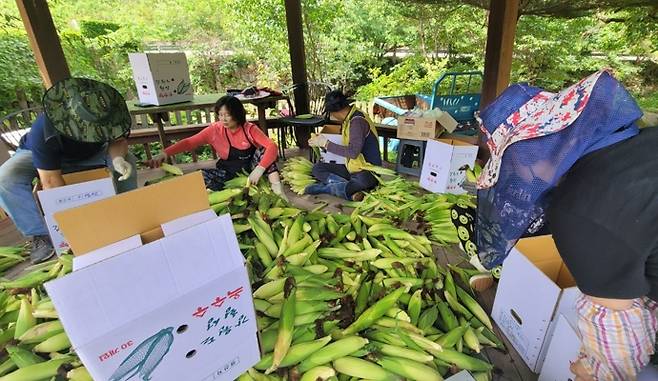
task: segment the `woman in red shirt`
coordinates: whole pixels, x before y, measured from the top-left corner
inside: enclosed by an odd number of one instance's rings
[[[217,116],[217,120],[195,135],[166,148],[163,153],[146,162],[151,168],[158,167],[170,156],[182,152],[191,151],[204,144],[211,144],[220,157],[214,169],[202,169],[207,189],[216,190],[223,189],[225,182],[233,178],[241,171],[250,171],[249,180],[250,184],[256,184],[263,174],[267,174],[274,193],[287,200],[285,196],[276,164],[277,156],[277,146],[257,125],[246,121],[246,112],[240,100],[231,96],[223,96],[216,103],[214,109]]]

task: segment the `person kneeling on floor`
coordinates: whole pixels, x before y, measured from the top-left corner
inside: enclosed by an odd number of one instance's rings
[[[248,181],[252,184],[256,184],[265,173],[270,181],[272,191],[280,197],[287,201],[280,178],[276,162],[277,158],[277,146],[258,126],[246,120],[246,110],[238,98],[226,95],[220,98],[216,103],[214,109],[218,120],[212,123],[194,136],[184,139],[169,147],[146,163],[151,168],[158,167],[170,157],[182,152],[189,152],[204,144],[211,144],[220,157],[216,164],[215,168],[202,170],[206,188],[215,191],[223,189],[226,182],[234,178],[244,171],[249,172]]]
[[[319,147],[329,152],[346,158],[346,164],[324,163],[316,163],[312,170],[312,175],[322,183],[308,186],[305,191],[306,194],[329,194],[349,200],[359,200],[363,198],[363,192],[375,188],[378,182],[375,176],[369,171],[361,169],[367,163],[381,167],[382,163],[377,133],[374,124],[367,115],[350,103],[354,102],[338,90],[334,90],[327,94],[325,101],[325,110],[330,114],[330,118],[341,123],[342,145],[331,142],[321,134],[312,137],[308,142],[311,147]]]

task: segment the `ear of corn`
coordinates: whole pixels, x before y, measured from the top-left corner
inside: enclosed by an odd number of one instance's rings
[[[480,305],[465,291],[459,287],[457,287],[456,292],[459,298],[470,312],[484,324],[488,329],[494,329],[488,315]]]
[[[401,295],[405,292],[405,288],[399,288],[383,298],[362,313],[355,322],[354,322],[341,333],[346,336],[353,334],[367,328],[384,315],[389,309],[393,307]]]
[[[435,306],[431,306],[423,311],[419,318],[417,326],[421,330],[425,331],[433,327],[438,317],[439,312]]]
[[[401,378],[392,373],[389,372],[380,366],[372,362],[355,357],[346,356],[333,361],[333,368],[340,373],[345,374],[349,376],[376,381],[401,381]]]
[[[276,370],[287,353],[292,341],[292,334],[295,321],[296,289],[295,279],[290,277],[285,280],[284,291],[284,299],[280,319],[280,324],[277,339],[274,348],[274,352],[272,360],[272,365],[267,369],[266,374],[268,374]]]
[[[445,349],[442,351],[434,354],[437,358],[444,361],[454,365],[462,369],[473,371],[489,371],[493,369],[492,365],[484,361],[467,355],[458,351],[453,350],[449,349]]]
[[[368,343],[367,339],[356,336],[351,336],[336,341],[324,347],[313,354],[305,360],[299,365],[299,372],[305,372],[316,366],[327,364],[334,360],[351,354],[361,349]]]
[[[426,365],[412,360],[394,357],[383,356],[376,362],[379,364],[385,369],[401,376],[409,380],[422,381],[442,381],[443,377],[434,369]]]
[[[415,379],[434,379],[465,366],[476,369],[486,369],[477,357],[453,355],[463,348],[471,355],[483,346],[502,346],[486,324],[487,320],[456,282],[470,281],[474,272],[452,266],[448,269],[438,266],[432,258],[432,245],[458,242],[450,208],[456,203],[462,203],[462,196],[418,194],[418,188],[400,179],[388,180],[382,189],[369,192],[362,202],[352,202],[342,205],[354,208],[352,215],[320,212],[326,202],[311,212],[289,207],[285,202],[272,195],[267,184],[255,184],[243,193],[246,176],[241,175],[226,185],[236,190],[210,195],[212,207],[222,213],[231,213],[239,246],[245,257],[248,274],[253,283],[261,348],[268,355],[254,368],[239,377],[241,381],[281,381],[306,377],[311,380],[356,381],[360,377],[382,380]],[[70,348],[53,306],[40,287],[40,283],[71,271],[71,255],[29,268],[30,273],[12,282],[0,282],[0,288],[29,287],[9,293],[0,291],[0,346],[14,338],[23,298],[31,305],[32,317],[46,322],[27,329],[18,339],[20,352],[11,353],[26,367],[33,367],[31,363],[66,356],[58,352],[24,352],[35,344],[40,351]],[[310,175],[312,164],[296,159],[299,174],[291,170],[285,179],[302,191],[306,185],[315,181]],[[292,295],[296,298],[293,318],[283,313],[287,301],[285,282],[289,278],[294,279],[296,289]],[[400,227],[411,221],[424,219],[425,232],[410,232]],[[67,374],[71,381],[87,381],[88,374],[80,366]],[[383,358],[392,359],[387,366],[394,367],[405,361],[405,367],[394,372],[375,362]],[[14,370],[15,363],[9,359],[0,365],[0,376]],[[22,258],[4,258],[0,247],[0,272],[6,261]],[[484,379],[492,373],[488,370],[474,370]],[[401,293],[399,297],[390,299],[393,293]],[[427,368],[418,368],[414,362]]]
[[[69,381],[93,381],[92,377],[84,366],[82,366],[73,369],[67,373],[67,377]]]
[[[47,339],[34,347],[34,352],[45,353],[57,352],[72,347],[68,337],[64,331]]]
[[[336,375],[336,373],[334,369],[330,367],[326,366],[320,366],[307,370],[304,374],[299,381],[323,381],[327,380]]]
[[[30,303],[26,298],[21,300],[20,308],[16,322],[14,337],[15,339],[19,339],[23,334],[36,325],[36,320],[33,315],[32,305]]]
[[[2,377],[2,381],[39,381],[43,379],[49,379],[49,378],[57,375],[59,368],[63,365],[71,362],[75,358],[71,357],[67,357],[63,358],[55,359],[24,367],[14,371]]]
[[[17,346],[8,346],[5,348],[10,358],[18,368],[24,368],[44,361],[44,359],[28,350],[24,348]]]
[[[377,351],[384,355],[408,359],[422,363],[431,363],[435,357],[424,352],[412,349],[407,348],[403,346],[380,343],[375,342],[373,343],[377,350]]]

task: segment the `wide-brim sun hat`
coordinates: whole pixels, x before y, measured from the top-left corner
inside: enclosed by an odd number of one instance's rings
[[[45,113],[54,129],[63,136],[76,141],[88,143],[101,143],[110,142],[126,136],[130,130],[131,124],[131,118],[125,100],[118,91],[108,84],[85,78],[67,78],[56,83],[45,92],[42,101]]]

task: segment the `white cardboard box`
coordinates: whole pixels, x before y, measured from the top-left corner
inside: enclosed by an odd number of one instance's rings
[[[53,216],[57,212],[87,204],[92,202],[110,197],[116,194],[111,174],[105,169],[93,170],[64,175],[65,183],[69,185],[45,190],[37,190],[37,195],[53,245],[58,255],[69,249],[69,245],[60,231],[59,227]]]
[[[321,133],[330,141],[336,144],[342,145],[342,136],[340,132],[340,126],[331,125],[327,125],[322,129]],[[321,160],[326,163],[345,164],[345,157],[334,154],[327,151],[321,150]]]
[[[576,360],[579,354],[581,342],[578,332],[576,321],[560,315],[557,322],[550,344],[538,381],[566,381],[573,380],[574,376],[570,370],[571,362]],[[658,370],[651,366],[647,366],[638,377],[637,381],[653,381],[658,380]]]
[[[466,172],[459,169],[466,165],[473,167],[477,156],[478,147],[455,139],[428,139],[419,182],[421,186],[431,192],[436,193],[444,193],[463,194],[467,192],[462,186],[466,177]]]
[[[580,340],[576,332],[575,326],[575,322],[570,322],[562,315],[560,315],[557,322],[546,357],[539,376],[538,381],[566,381],[575,377],[570,370],[570,363],[576,360],[578,357],[580,346]]]
[[[559,314],[571,317],[575,316],[575,301],[581,294],[568,270],[561,259],[551,235],[520,239],[505,260],[492,311],[492,317],[531,370],[536,373],[540,372]]]
[[[155,105],[163,105],[188,101],[193,100],[193,91],[190,78],[188,65],[185,53],[129,53],[129,59],[133,72],[133,77],[140,102],[144,104]]]
[[[49,282],[45,286],[76,352],[96,380],[125,379],[138,374],[140,378],[166,381],[181,380],[232,380],[259,361],[260,355],[254,307],[248,275],[229,215],[218,217],[199,209],[199,201],[207,198],[201,176],[195,173],[55,215],[66,233],[74,231],[80,216],[91,216],[82,222],[83,232],[71,239],[73,248],[80,247],[78,257],[97,254],[97,260],[62,278]],[[163,199],[171,200],[170,208],[157,215],[150,213],[144,218],[125,218],[129,227],[122,226],[109,233],[100,233],[97,241],[122,240],[131,230],[146,243],[123,252],[106,255],[97,251],[117,246],[100,244],[95,248],[83,230],[114,222],[127,210],[137,209],[134,216],[153,211]],[[154,233],[148,228],[154,221],[161,221]],[[187,189],[187,194],[181,194],[180,189]],[[171,215],[182,214],[172,220]],[[101,211],[108,211],[104,218]]]

